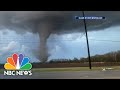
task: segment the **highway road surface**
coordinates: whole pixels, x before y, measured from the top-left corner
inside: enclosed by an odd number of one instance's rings
[[[0,79],[120,79],[120,70],[116,71],[118,70],[115,70],[111,71],[113,70],[110,70],[106,71],[68,71],[64,72],[66,71],[62,72],[35,72],[34,74],[34,71],[32,76],[5,76],[2,74],[0,74]]]

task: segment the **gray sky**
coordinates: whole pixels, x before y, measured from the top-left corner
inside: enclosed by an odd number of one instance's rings
[[[79,58],[83,57],[87,57],[86,39],[85,34],[83,33],[74,33],[74,34],[56,35],[51,35],[49,39],[48,40],[48,44],[47,42],[49,49],[49,53],[52,55],[48,58],[50,59],[65,58],[69,59],[69,58],[73,59],[75,57]],[[34,50],[38,50],[39,44],[39,37],[37,34],[27,33],[24,37],[26,38],[23,38],[23,34],[22,36],[15,33],[16,32],[6,31],[6,32],[10,32],[8,33],[3,35],[3,31],[2,30],[1,33],[1,39],[3,38],[7,40],[2,40],[1,44],[0,45],[1,47],[0,52],[0,63],[5,63],[7,57],[13,55],[11,54],[15,52],[20,53],[22,53],[29,57],[31,62],[39,62],[39,60],[37,60],[35,53],[36,51]],[[90,47],[90,51],[91,55],[102,54],[109,52],[114,51],[120,50],[120,28],[119,26],[117,27],[108,28],[103,31],[102,30],[98,31],[88,32]],[[107,41],[98,41],[100,40],[109,40]],[[5,29],[4,31],[5,33]],[[113,42],[114,41],[116,42]]]
[[[74,16],[82,16],[81,12],[76,12],[28,12],[13,12],[15,13],[7,12],[0,12],[0,25],[1,23],[0,36],[0,63],[5,63],[7,57],[12,55],[15,52],[24,54],[31,58],[31,62],[39,61],[37,58],[39,52],[38,49],[40,44],[39,40],[40,42],[39,34],[34,32],[37,32],[42,29],[40,29],[36,30],[34,25],[38,23],[44,23],[48,29],[52,30],[52,32],[49,38],[48,39],[47,45],[48,47],[48,51],[50,55],[49,60],[51,59],[64,58],[71,58],[71,59],[75,57],[79,58],[83,57],[87,57],[86,38],[85,39],[84,29],[83,25],[84,25],[82,20],[75,20]],[[120,12],[118,11],[108,11],[110,12],[100,11],[102,12],[97,11],[97,12],[92,11],[90,12],[85,12],[86,17],[87,16],[102,16],[106,17],[106,20],[87,20],[87,26],[89,39],[91,55],[99,54],[103,54],[112,51],[120,50],[120,24],[119,26],[120,18]],[[109,40],[107,41],[100,41],[102,40]],[[63,33],[61,34],[58,33]]]

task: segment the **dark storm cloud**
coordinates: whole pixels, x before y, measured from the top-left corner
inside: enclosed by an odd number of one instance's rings
[[[16,32],[22,34],[20,33],[30,32],[35,33],[39,33],[40,41],[40,60],[44,62],[45,61],[47,60],[48,56],[46,43],[47,39],[50,35],[52,33],[58,34],[71,33],[76,32],[80,32],[84,31],[84,27],[83,20],[75,20],[75,16],[82,16],[82,12],[80,11],[0,11],[0,24],[1,28],[7,28],[11,30],[15,30]],[[85,20],[87,21],[88,31],[93,30],[101,30],[108,27],[118,25],[120,24],[120,12],[118,11],[97,11],[86,11],[85,14],[87,16],[102,16],[106,17],[106,20]]]
[[[29,31],[34,33],[39,32],[39,29],[36,29],[42,25],[46,23],[45,28],[48,25],[52,28],[52,32],[51,30],[49,31],[53,33],[72,32],[76,30],[74,29],[80,28],[82,29],[78,31],[82,31],[84,29],[83,24],[83,20],[75,20],[75,17],[73,16],[82,16],[82,12],[80,11],[0,11],[0,21],[1,27],[10,28],[15,30],[19,33],[26,31]],[[86,11],[85,14],[87,16],[102,16],[106,17],[106,20],[85,20],[87,21],[87,25],[90,29],[94,28],[95,30],[109,27],[110,26],[118,25],[120,22],[120,12],[118,11]]]

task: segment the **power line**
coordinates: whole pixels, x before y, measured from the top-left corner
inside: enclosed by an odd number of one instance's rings
[[[28,37],[20,38],[18,39],[13,36],[11,36],[15,38],[0,38],[0,44],[2,44],[2,40],[3,42],[4,40],[3,44],[4,43],[8,44],[6,43],[12,40],[16,41],[16,40],[20,42],[27,43],[41,43],[35,39],[31,38],[35,41],[34,42],[30,41],[32,42],[28,41],[24,41],[26,40],[30,40],[29,39]],[[57,40],[64,41],[75,41],[75,40],[71,39],[58,39],[54,38],[56,39],[53,38],[48,40],[51,41],[59,41]],[[89,40],[98,41],[102,41],[106,42],[104,41],[111,42],[120,42],[120,41],[112,40],[104,40],[98,39],[100,40],[96,39],[90,39],[89,37]],[[85,32],[78,38],[78,39],[83,38],[81,37],[85,36]],[[80,42],[80,40],[76,40],[77,41]]]
[[[108,40],[100,40],[94,39],[90,39],[88,40],[100,41],[104,41],[115,42],[120,42],[120,41]]]
[[[96,41],[100,41],[107,42],[105,41],[110,42],[120,42],[120,41],[108,40],[102,40],[94,39],[90,39],[88,40]],[[17,40],[18,42],[27,43],[41,43],[39,42],[35,41],[37,42],[34,42],[30,41],[32,42],[27,41]],[[2,44],[6,43],[6,44],[10,42],[12,40],[2,40],[4,41],[3,43],[1,39],[0,42],[0,44],[4,43]],[[59,39],[61,41],[74,41],[76,40],[68,39],[60,39],[62,40]],[[58,39],[51,39],[53,40],[48,40],[51,41],[58,41],[59,43]],[[75,41],[80,42],[82,40],[77,40]],[[14,41],[16,41],[15,39]]]

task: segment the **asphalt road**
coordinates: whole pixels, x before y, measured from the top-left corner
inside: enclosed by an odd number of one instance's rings
[[[120,79],[120,70],[117,71],[113,70],[115,71],[110,70],[108,71],[71,71],[67,72],[69,71],[65,72],[36,72],[32,74],[34,75],[30,76],[5,76],[2,74],[0,74],[0,79]]]

